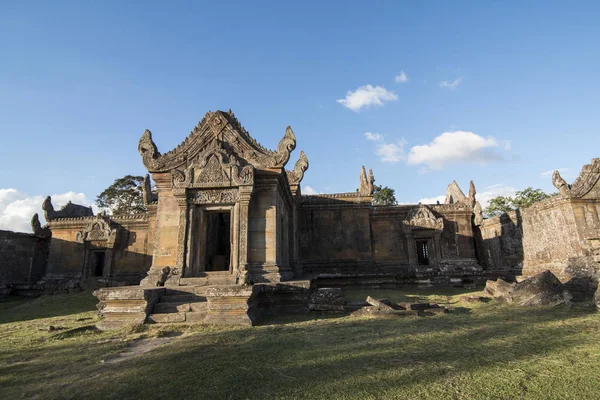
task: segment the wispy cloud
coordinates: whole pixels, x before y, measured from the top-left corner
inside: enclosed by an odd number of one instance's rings
[[[365,136],[367,140],[372,141],[379,141],[383,140],[383,135],[382,135],[378,133],[367,132],[363,135]]]
[[[438,202],[441,204],[443,204],[445,200],[446,195],[438,195],[438,196],[427,198],[423,198],[418,201],[419,203],[426,204],[437,204]]]
[[[440,87],[445,88],[452,90],[456,89],[461,82],[463,78],[461,77],[459,77],[454,80],[455,81],[450,82],[448,81],[444,81],[440,82]]]
[[[541,177],[545,177],[550,176],[553,174],[554,170],[550,170],[542,172],[540,174]],[[567,168],[558,168],[557,171],[561,172],[559,173],[567,172],[570,170]]]
[[[382,87],[378,86],[373,87],[372,85],[365,85],[358,88],[354,91],[348,91],[344,99],[338,99],[337,102],[354,111],[357,112],[363,107],[378,106],[383,106],[385,102],[398,100],[397,96],[393,91],[389,91]]]
[[[403,138],[394,143],[381,143],[376,146],[375,154],[380,157],[380,161],[387,163],[396,163],[405,160],[406,157],[404,149],[406,142]]]
[[[321,193],[309,185],[305,185],[302,189],[302,193],[308,195],[313,195]]]
[[[408,81],[408,78],[404,71],[401,71],[401,72],[399,75],[395,76],[395,82],[400,83],[404,83]]]

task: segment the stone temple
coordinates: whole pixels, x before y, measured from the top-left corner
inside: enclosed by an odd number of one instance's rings
[[[297,138],[289,126],[274,151],[263,147],[244,129],[231,111],[208,112],[181,144],[165,154],[159,152],[148,129],[140,138],[138,149],[148,173],[144,187],[145,213],[122,216],[93,215],[91,208],[70,204],[56,211],[48,197],[42,206],[49,225],[42,227],[36,214],[32,221],[33,235],[0,232],[15,251],[0,254],[6,281],[18,290],[58,291],[81,286],[105,287],[96,291],[106,328],[150,320],[157,322],[255,323],[264,313],[308,311],[311,288],[346,285],[391,285],[415,282],[420,284],[473,282],[488,278],[526,276],[549,268],[564,281],[594,282],[600,272],[600,158],[585,166],[578,180],[569,186],[556,172],[553,180],[560,193],[531,207],[485,220],[472,182],[466,196],[455,182],[448,186],[445,204],[373,206],[373,173],[362,168],[357,189],[346,193],[303,195],[299,186],[310,164],[304,151],[293,158]],[[26,255],[30,256],[27,274],[19,261]],[[150,178],[154,181],[157,194],[151,190]]]

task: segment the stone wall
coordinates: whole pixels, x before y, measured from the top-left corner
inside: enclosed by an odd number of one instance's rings
[[[33,284],[44,275],[46,266],[46,260],[48,253],[49,240],[39,238],[32,234],[22,233],[0,230],[0,288],[7,286],[21,284]]]
[[[490,275],[494,275],[508,277],[512,277],[522,275],[523,263],[523,250],[521,213],[517,210],[503,215],[487,219],[485,219],[479,227],[475,227],[476,248],[478,258],[483,268],[487,270]]]
[[[302,205],[299,209],[299,261],[305,274],[314,277],[350,277],[357,279],[380,276],[391,276],[399,278],[432,278],[444,275],[459,277],[476,273],[480,268],[476,260],[471,223],[472,209],[465,205],[406,205],[386,207],[370,205],[370,198],[361,198],[359,194],[302,196]],[[428,240],[431,261],[430,265],[417,265],[415,239]],[[412,226],[407,223],[414,211],[422,209],[431,221],[425,219],[424,223],[439,224],[435,226]]]

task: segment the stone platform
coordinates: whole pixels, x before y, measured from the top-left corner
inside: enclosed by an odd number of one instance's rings
[[[104,319],[99,325],[99,329],[117,329],[126,325],[142,324],[146,322],[161,323],[199,323],[225,325],[256,325],[264,315],[272,315],[309,312],[310,280],[275,283],[265,283],[248,286],[237,285],[197,286],[193,285],[147,288],[137,286],[99,289],[93,293],[100,301],[98,308]]]

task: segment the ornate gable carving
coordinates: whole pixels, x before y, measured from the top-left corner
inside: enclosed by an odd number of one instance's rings
[[[140,140],[138,148],[145,166],[151,172],[164,172],[176,169],[182,171],[186,169],[200,152],[216,140],[229,144],[234,152],[256,168],[283,168],[289,160],[291,152],[296,148],[296,139],[291,127],[287,127],[285,135],[279,143],[276,151],[272,151],[265,148],[252,138],[235,117],[232,111],[225,112],[218,111],[207,113],[190,134],[176,149],[162,155],[153,141],[151,132],[146,130]]]
[[[420,205],[410,210],[404,221],[404,225],[410,228],[423,228],[430,229],[443,230],[443,218],[439,218],[434,215],[430,208],[424,205]]]
[[[220,187],[226,187],[246,185],[252,185],[254,181],[254,167],[236,155],[232,148],[225,143],[218,140],[215,140],[196,157],[191,162],[190,166],[183,170],[174,169],[171,171],[174,189],[197,188]]]
[[[84,229],[76,233],[76,242],[83,243],[86,241],[106,241],[106,247],[113,247],[115,243],[117,235],[117,230],[110,227],[110,220],[106,217],[99,215],[89,222]]]
[[[453,204],[457,203],[470,204],[469,200],[462,191],[456,182],[457,181],[453,181],[450,185],[448,185],[445,202],[445,204]],[[474,185],[472,190],[474,191]],[[474,199],[474,192],[473,196]],[[470,190],[471,193],[471,187]]]
[[[293,171],[286,171],[287,178],[290,185],[299,185],[303,178],[305,172],[309,167],[309,163],[308,159],[303,151],[301,151],[300,156],[298,160],[295,164]]]
[[[600,158],[593,159],[591,164],[584,165],[577,179],[570,185],[562,178],[558,170],[554,171],[552,178],[553,185],[558,189],[561,196],[565,198],[582,198],[590,192],[596,185],[600,179]]]

